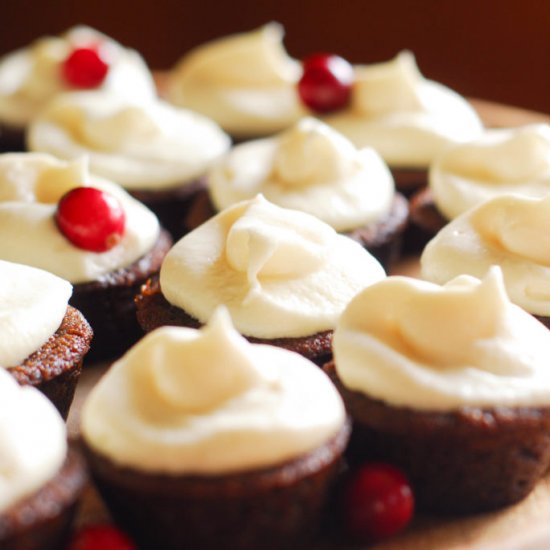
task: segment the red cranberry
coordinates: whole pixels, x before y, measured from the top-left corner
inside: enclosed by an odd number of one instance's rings
[[[78,47],[72,50],[62,65],[62,74],[66,82],[72,87],[85,89],[98,87],[102,84],[106,77],[109,69],[109,65],[102,55],[98,46],[93,45],[86,47]]]
[[[303,61],[303,74],[298,84],[298,92],[303,103],[315,112],[324,113],[336,110],[346,106],[350,99],[354,75],[353,69],[349,62],[337,55],[320,53],[312,55]]]
[[[361,541],[375,540],[385,538],[397,533],[407,525],[411,519],[414,511],[414,499],[410,484],[402,472],[395,467],[388,464],[373,463],[362,466],[353,474],[344,491],[344,521],[347,532],[354,538]]]
[[[124,234],[125,226],[125,213],[118,199],[107,192],[91,187],[79,187],[71,190],[64,195],[59,202],[55,218],[58,226],[62,234],[77,247],[96,252],[103,252],[109,250],[118,243]]]
[[[67,550],[136,550],[136,546],[126,534],[114,526],[110,525],[91,525],[83,528],[72,537]]]

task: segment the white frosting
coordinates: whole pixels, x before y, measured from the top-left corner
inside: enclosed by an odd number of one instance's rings
[[[180,474],[218,474],[276,465],[318,448],[339,432],[345,420],[344,407],[336,390],[320,369],[298,354],[276,347],[249,343],[232,328],[228,315],[223,310],[217,312],[208,325],[201,330],[171,327],[164,327],[149,334],[112,367],[92,391],[83,408],[81,432],[88,444],[117,463],[147,471]]]
[[[304,118],[290,129],[276,137],[245,143],[237,146],[208,173],[210,197],[218,211],[243,200],[249,199],[260,193],[269,201],[283,207],[304,211],[316,216],[338,231],[345,231],[353,229],[380,218],[389,211],[394,193],[393,179],[385,163],[373,149],[367,148],[359,151],[347,139],[316,119]]]
[[[166,299],[203,323],[209,319],[218,304],[226,304],[237,330],[243,334],[262,338],[299,337],[334,328],[337,319],[349,300],[359,291],[385,276],[383,269],[371,255],[352,239],[337,234],[332,228],[308,214],[275,206],[260,197],[239,203],[225,210],[182,238],[167,254],[160,272],[160,286]]]
[[[174,107],[155,98],[146,102],[117,96],[99,91],[67,93],[57,97],[29,127],[28,144],[31,150],[47,152],[65,160],[87,155],[93,172],[118,183],[129,189],[141,189],[158,190],[182,185],[202,175],[211,164],[228,150],[230,143],[229,137],[213,122],[202,115]]]
[[[219,123],[221,127],[233,135],[244,137],[264,135],[277,132],[289,126],[307,113],[306,109],[302,106],[295,88],[301,75],[301,65],[295,60],[290,58],[285,51],[282,42],[284,33],[282,27],[274,22],[254,31],[222,38],[196,48],[182,58],[170,74],[167,90],[167,98],[175,104],[203,113]]]
[[[136,51],[125,48],[107,36],[88,27],[80,26],[70,29],[59,37],[45,37],[37,40],[27,47],[8,54],[0,59],[0,120],[16,127],[25,127],[53,97],[71,87],[63,80],[61,68],[64,61],[75,47],[81,47],[93,44],[99,44],[109,60],[109,70],[105,79],[100,88],[115,94],[144,99],[156,96],[156,90],[152,76],[144,61]]]
[[[488,130],[477,140],[464,144],[451,147],[438,157],[430,169],[429,182],[438,209],[449,219],[453,219],[470,208],[498,195],[514,193],[532,197],[542,197],[550,192],[550,126],[545,124],[537,124],[517,128]]]
[[[60,161],[48,155],[39,153],[10,153],[0,155],[0,259],[37,267],[55,274],[74,283],[96,280],[117,269],[129,266],[150,250],[158,238],[160,229],[157,217],[143,205],[131,197],[117,185],[90,175],[84,159],[71,162]],[[58,201],[69,189],[89,184],[117,196],[126,214],[125,231],[121,241],[107,252],[97,253],[78,248],[65,238],[56,225],[55,216]]]
[[[6,367],[16,366],[45,343],[59,327],[65,315],[72,290],[70,283],[48,272],[27,266],[0,260],[0,279],[3,283],[0,287],[0,365]]]
[[[394,406],[412,407],[416,409],[450,411],[466,406],[547,406],[550,402],[550,370],[547,365],[550,354],[550,331],[533,317],[508,300],[500,271],[496,266],[481,281],[465,274],[440,287],[432,283],[401,277],[392,277],[367,289],[354,298],[342,316],[334,333],[333,350],[338,375],[346,386]]]
[[[67,451],[65,424],[54,406],[41,392],[30,386],[19,386],[15,379],[5,370],[0,369],[0,513],[7,511],[10,507],[39,489],[52,479],[60,469],[65,459]]]
[[[482,130],[481,122],[473,109],[461,96],[441,84],[423,78],[418,69],[413,55],[409,52],[402,52],[390,62],[354,67],[355,77],[351,103],[348,108],[325,117],[325,121],[350,139],[359,148],[370,146],[377,150],[387,163],[396,167],[426,168],[437,154],[450,144],[467,141],[480,135]]]
[[[550,227],[550,195],[544,198],[536,199],[514,195],[504,195],[490,200],[458,217],[445,227],[425,248],[421,260],[423,278],[441,284],[464,272],[480,278],[493,265],[497,264],[502,268],[506,289],[512,301],[528,311],[537,315],[550,316]]]

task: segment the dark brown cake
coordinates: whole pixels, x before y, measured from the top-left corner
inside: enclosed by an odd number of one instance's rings
[[[93,333],[87,321],[79,311],[69,306],[61,324],[57,331],[36,351],[24,360],[22,364],[7,369],[21,385],[30,385],[35,387],[47,396],[56,407],[63,418],[67,418],[81,370],[83,359],[89,349]]]
[[[341,456],[348,440],[350,428],[347,422],[335,437],[319,448],[298,458],[273,467],[232,474],[211,476],[198,475],[176,476],[148,473],[118,465],[83,444],[93,478],[115,521],[133,536],[142,548],[180,549],[185,548],[217,549],[302,548],[305,541],[313,536],[320,523],[320,517],[331,483],[339,469]]]
[[[550,463],[550,408],[508,407],[483,408],[467,407],[451,412],[419,411],[404,407],[394,407],[356,391],[347,390],[338,377],[332,362],[323,367],[339,390],[353,421],[353,431],[348,452],[349,462],[361,462],[367,460],[384,460],[395,464],[405,471],[413,484],[419,507],[437,514],[455,514],[472,513],[495,509],[517,502],[527,495],[547,470]]]
[[[25,135],[24,129],[11,126],[4,123],[0,122],[0,152],[20,152],[26,150]]]
[[[94,361],[110,358],[122,353],[138,340],[142,332],[136,320],[134,298],[147,279],[160,270],[161,262],[173,243],[169,233],[163,230],[153,248],[146,254],[129,266],[104,275],[100,280],[91,282],[74,285],[73,295],[70,300],[71,305],[82,311],[94,330],[94,341],[88,359]]]
[[[395,168],[389,167],[393,176],[397,190],[408,198],[413,194],[423,188],[426,187],[428,179],[428,169],[410,168]]]
[[[142,329],[147,332],[166,325],[196,328],[203,326],[198,320],[189,315],[182,309],[169,303],[163,295],[160,288],[158,277],[154,277],[146,282],[142,287],[140,292],[136,297],[137,319]],[[304,337],[265,339],[244,335],[250,342],[255,343],[269,344],[297,352],[320,366],[332,358],[332,329]]]
[[[87,479],[86,473],[83,461],[79,454],[73,449],[69,449],[67,458],[59,473],[41,489],[0,514],[0,549],[5,550],[58,550],[63,548],[78,506],[78,501]]]
[[[195,195],[205,188],[205,178],[200,178],[193,181],[178,186],[163,190],[136,190],[126,189],[132,196],[144,204],[157,215],[162,226],[166,228],[170,233],[175,242],[188,231],[185,221],[189,207],[193,200]]]
[[[419,191],[412,196],[410,200],[410,222],[408,231],[405,240],[405,249],[409,252],[420,252],[429,241],[449,222],[437,208],[433,199],[433,195],[430,188],[426,188]]]
[[[342,233],[357,241],[373,255],[382,265],[387,272],[398,258],[401,250],[401,238],[408,224],[409,210],[407,201],[402,194],[396,193],[392,202],[391,208],[387,215],[381,220],[372,222],[354,230]],[[196,194],[190,206],[185,220],[185,224],[188,231],[194,229],[217,213],[209,198],[207,189]]]

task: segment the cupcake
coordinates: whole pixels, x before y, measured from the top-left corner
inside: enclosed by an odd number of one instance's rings
[[[83,160],[68,162],[58,160],[48,155],[35,153],[7,153],[0,156],[0,259],[41,268],[73,283],[73,294],[69,303],[82,312],[94,329],[95,337],[90,356],[96,359],[108,357],[127,348],[141,333],[135,319],[134,296],[146,279],[158,271],[164,256],[171,244],[171,239],[161,230],[155,215],[115,184],[90,175]],[[116,213],[121,214],[123,222],[115,233],[97,223]],[[60,209],[60,199],[69,192],[76,200]],[[95,237],[104,238],[105,248],[95,248]],[[83,230],[85,239],[80,242],[77,238]],[[64,226],[59,224],[63,213]]]
[[[476,113],[466,100],[450,89],[441,84],[424,78],[417,67],[414,56],[405,50],[389,62],[354,66],[355,77],[349,106],[324,118],[327,123],[346,136],[359,148],[370,146],[376,149],[392,170],[398,190],[408,194],[426,184],[428,167],[438,154],[450,145],[477,138],[482,133],[482,125]]]
[[[160,271],[160,280],[149,281],[136,299],[138,319],[145,332],[164,325],[199,326],[207,321],[220,303],[226,306],[238,331],[252,341],[278,345],[298,352],[320,365],[330,356],[332,331],[338,317],[351,298],[362,289],[385,276],[383,268],[368,252],[352,239],[337,234],[331,227],[309,214],[279,207],[260,196],[229,207],[182,238],[167,254]]]
[[[422,277],[438,284],[443,284],[461,274],[467,274],[480,278],[493,264],[501,267],[507,293],[512,301],[550,327],[550,296],[546,291],[550,278],[547,237],[550,233],[550,194],[543,198],[531,198],[518,195],[504,195],[489,200],[459,216],[442,229],[426,247],[421,258]]]
[[[515,128],[487,130],[479,139],[463,144],[451,147],[438,157],[431,167],[429,177],[429,188],[418,193],[411,201],[411,223],[421,229],[426,236],[425,241],[432,237],[447,223],[469,209],[491,198],[508,193],[515,193],[530,197],[542,197],[550,193],[550,126],[544,123]]]
[[[208,190],[199,195],[189,213],[188,223],[195,227],[211,215],[243,200],[251,199],[260,193],[269,201],[279,206],[304,211],[317,217],[339,232],[356,239],[383,264],[386,270],[399,253],[400,237],[406,226],[408,214],[407,201],[402,195],[396,194],[392,176],[384,162],[372,148],[358,150],[345,138],[318,120],[306,117],[290,129],[274,137],[244,143],[235,147],[208,172]]]
[[[0,486],[0,547],[5,550],[54,550],[62,547],[75,514],[78,501],[86,480],[84,464],[74,450],[68,449],[64,422],[53,406],[39,391],[31,387],[20,387],[4,369],[0,369],[0,431],[3,440],[0,449]]]
[[[118,96],[102,91],[67,93],[53,100],[29,127],[28,143],[30,150],[46,152],[67,160],[87,155],[93,173],[116,182],[156,213],[162,223],[177,239],[183,234],[183,220],[190,198],[204,185],[202,176],[214,161],[229,148],[229,138],[210,120],[193,112],[173,107],[163,101],[152,99],[146,102]]]
[[[470,513],[494,509],[519,501],[528,494],[550,465],[550,372],[548,368],[550,333],[540,322],[509,301],[505,291],[500,270],[496,266],[482,280],[463,275],[441,287],[432,283],[401,277],[391,277],[366,289],[355,297],[341,317],[334,334],[334,363],[326,366],[342,395],[354,423],[350,457],[354,461],[380,457],[402,467],[412,481],[419,506],[437,513]]]
[[[138,53],[121,45],[105,35],[88,27],[78,26],[70,29],[59,37],[42,37],[26,47],[10,53],[0,58],[0,150],[9,151],[25,150],[24,133],[29,123],[52,98],[62,92],[77,88],[101,89],[117,94],[133,97],[150,98],[156,95],[155,85],[152,76],[143,59]]]
[[[202,113],[215,121],[234,138],[241,140],[261,137],[279,132],[292,125],[309,112],[301,103],[295,88],[302,73],[301,64],[287,55],[282,42],[284,33],[282,26],[276,23],[270,23],[254,31],[225,37],[197,47],[185,55],[169,72],[165,93],[167,100],[176,105]]]
[[[67,304],[72,292],[70,283],[48,272],[24,265],[0,261],[0,278],[3,284],[0,290],[0,365],[16,378],[21,385],[30,385],[36,387],[52,401],[63,418],[67,417],[81,369],[83,360],[89,348],[92,337],[92,330],[80,312]]]
[[[221,307],[202,330],[166,326],[147,335],[105,374],[83,406],[81,432],[92,475],[115,520],[144,548],[280,548],[302,544],[319,524],[321,509],[349,436],[349,428],[341,399],[324,373],[301,355],[276,347],[249,343],[235,331],[226,312]]]

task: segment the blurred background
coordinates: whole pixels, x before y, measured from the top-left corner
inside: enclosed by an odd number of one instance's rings
[[[208,40],[232,33],[251,30],[271,20],[279,21],[286,29],[285,45],[290,55],[299,58],[318,51],[334,52],[355,63],[386,61],[403,48],[415,52],[420,69],[426,77],[445,83],[462,94],[550,113],[549,73],[550,31],[550,2],[523,2],[519,0],[265,0],[250,1],[240,0],[97,0],[93,2],[26,0],[2,0],[3,12],[0,29],[0,55],[27,44],[39,35],[59,33],[77,23],[87,24],[140,51],[152,69],[168,69],[189,49]]]

